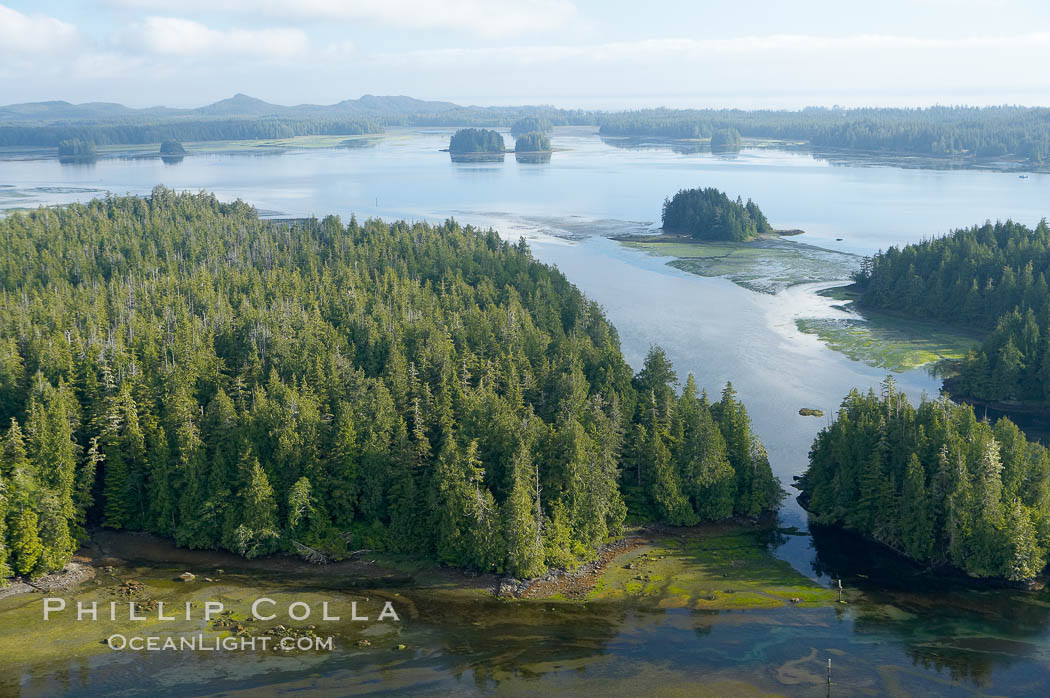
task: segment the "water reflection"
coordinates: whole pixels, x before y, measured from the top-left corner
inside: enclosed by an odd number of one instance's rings
[[[847,591],[860,590],[864,596],[849,605],[854,617],[853,629],[858,635],[885,636],[898,643],[917,665],[948,674],[953,681],[967,681],[979,686],[990,685],[992,673],[1025,661],[1045,659],[1047,636],[1050,631],[1050,596],[1045,591],[1031,592],[992,586],[983,588],[975,587],[976,582],[948,574],[934,573],[850,533],[822,527],[811,527],[816,552],[815,571],[834,579],[842,579]]]
[[[531,163],[538,164],[549,163],[551,159],[551,152],[515,152],[515,158],[518,163]]]
[[[362,149],[375,148],[381,143],[382,139],[381,137],[368,137],[364,138],[352,138],[341,141],[337,147],[344,149]]]
[[[505,157],[504,153],[450,153],[451,161],[455,163],[465,163],[469,164],[480,163],[502,163]]]
[[[89,169],[95,166],[97,160],[97,156],[60,156],[58,159],[63,166],[70,166],[85,169]]]

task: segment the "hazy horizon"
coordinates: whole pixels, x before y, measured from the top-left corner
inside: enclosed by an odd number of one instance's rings
[[[900,108],[1015,106],[1026,107],[1050,107],[1050,94],[1041,102],[1032,101],[1024,93],[981,101],[980,96],[965,93],[940,95],[886,95],[874,96],[839,93],[835,95],[699,95],[695,96],[673,95],[594,96],[575,98],[568,96],[532,96],[510,97],[486,101],[482,98],[449,99],[440,96],[422,97],[412,94],[390,94],[375,94],[375,96],[402,96],[431,101],[452,102],[464,107],[551,106],[561,109],[576,109],[602,111],[614,111],[656,108],[689,109],[798,110],[809,107],[844,108],[879,107]],[[113,102],[137,109],[161,107],[183,109],[199,108],[241,93],[280,106],[292,107],[305,104],[324,106],[345,100],[356,100],[370,93],[351,95],[332,101],[308,100],[301,102],[284,102],[267,99],[242,91],[236,91],[224,97],[208,101],[193,100],[177,103],[140,103],[109,100],[70,100],[58,95],[50,99],[3,102],[0,107],[19,103],[68,102],[75,105],[96,102]]]
[[[832,0],[812,0],[775,7],[759,0],[695,3],[651,2],[641,11],[624,0],[298,0],[182,0],[3,1],[0,5],[0,86],[4,103],[62,100],[71,102],[108,101],[133,106],[199,107],[241,92],[276,104],[328,104],[365,94],[403,95],[468,105],[551,104],[559,107],[617,109],[650,106],[689,107],[798,108],[805,106],[892,106],[1050,104],[1050,2],[1014,0],[887,0],[879,5],[844,9]]]

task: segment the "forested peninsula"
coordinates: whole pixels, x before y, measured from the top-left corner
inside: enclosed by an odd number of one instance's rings
[[[840,526],[883,544],[928,568],[955,568],[972,577],[1027,582],[1044,571],[1050,546],[1050,453],[1040,444],[1028,442],[1018,428],[1005,417],[993,425],[977,420],[972,407],[955,405],[945,398],[922,402],[916,409],[888,378],[879,395],[854,391],[845,399],[834,423],[820,432],[811,449],[809,470],[798,480],[802,500],[816,524]]]
[[[1015,401],[1050,409],[1050,291],[1046,275],[1050,266],[1050,230],[1045,219],[1033,228],[1012,221],[987,223],[900,248],[893,247],[872,257],[854,277],[861,306],[890,310],[920,319],[938,320],[988,334],[984,343],[960,362],[958,376],[947,381],[953,395],[985,401]]]
[[[753,239],[763,234],[772,233],[773,229],[759,207],[749,199],[745,204],[739,196],[734,202],[723,192],[715,188],[679,190],[672,198],[664,200],[661,219],[664,231],[685,235],[698,240],[745,241]]]
[[[534,577],[549,567],[571,567],[634,520],[686,524],[774,510],[783,493],[731,385],[712,403],[689,376],[679,394],[676,374],[660,348],[653,348],[634,376],[602,311],[554,269],[535,261],[523,241],[510,245],[493,232],[468,227],[322,218],[286,223],[260,220],[251,206],[157,188],[148,198],[116,197],[0,218],[0,421],[0,578],[59,570],[92,527],[152,532],[190,548],[224,548],[249,557],[282,551],[316,560],[337,559],[359,548],[388,550],[466,567]]]

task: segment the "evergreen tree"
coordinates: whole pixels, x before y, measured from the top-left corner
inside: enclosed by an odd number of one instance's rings
[[[513,483],[510,494],[504,506],[503,515],[504,537],[507,547],[507,571],[515,577],[528,578],[540,576],[546,571],[542,534],[542,520],[539,515],[540,505],[535,488],[537,477],[528,446],[522,442],[512,465]]]
[[[38,534],[38,516],[31,510],[26,508],[12,514],[9,520],[9,538],[11,547],[10,554],[13,568],[16,573],[22,575],[29,575],[38,569],[38,563],[43,553],[43,546]]]
[[[273,491],[266,473],[255,459],[251,466],[250,479],[241,496],[240,522],[234,531],[232,546],[237,552],[247,558],[251,558],[271,552],[276,548],[279,533],[277,527],[277,509]]]

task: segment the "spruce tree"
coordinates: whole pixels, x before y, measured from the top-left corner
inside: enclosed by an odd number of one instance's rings
[[[919,560],[926,560],[932,556],[934,540],[932,523],[930,519],[925,479],[925,473],[917,455],[912,453],[908,461],[901,493],[901,513],[904,518],[901,526],[903,547],[909,556]]]
[[[541,521],[537,520],[536,512],[539,506],[534,487],[536,476],[528,445],[521,443],[512,465],[513,483],[510,494],[503,507],[503,520],[504,538],[507,548],[507,559],[506,566],[508,573],[519,578],[530,578],[539,576],[545,572]]]
[[[38,516],[30,509],[24,508],[10,515],[9,524],[10,556],[15,573],[21,575],[29,575],[37,569],[37,565],[43,553],[43,546],[38,534]]]
[[[248,559],[269,553],[276,549],[279,536],[277,524],[277,507],[274,497],[274,492],[267,475],[257,460],[253,459],[247,486],[240,496],[240,512],[239,523],[233,533],[233,549]]]
[[[69,521],[64,514],[62,505],[59,500],[59,495],[51,493],[41,501],[38,522],[38,534],[41,545],[41,554],[35,566],[35,570],[42,574],[60,570],[69,562],[77,546],[70,532]]]

